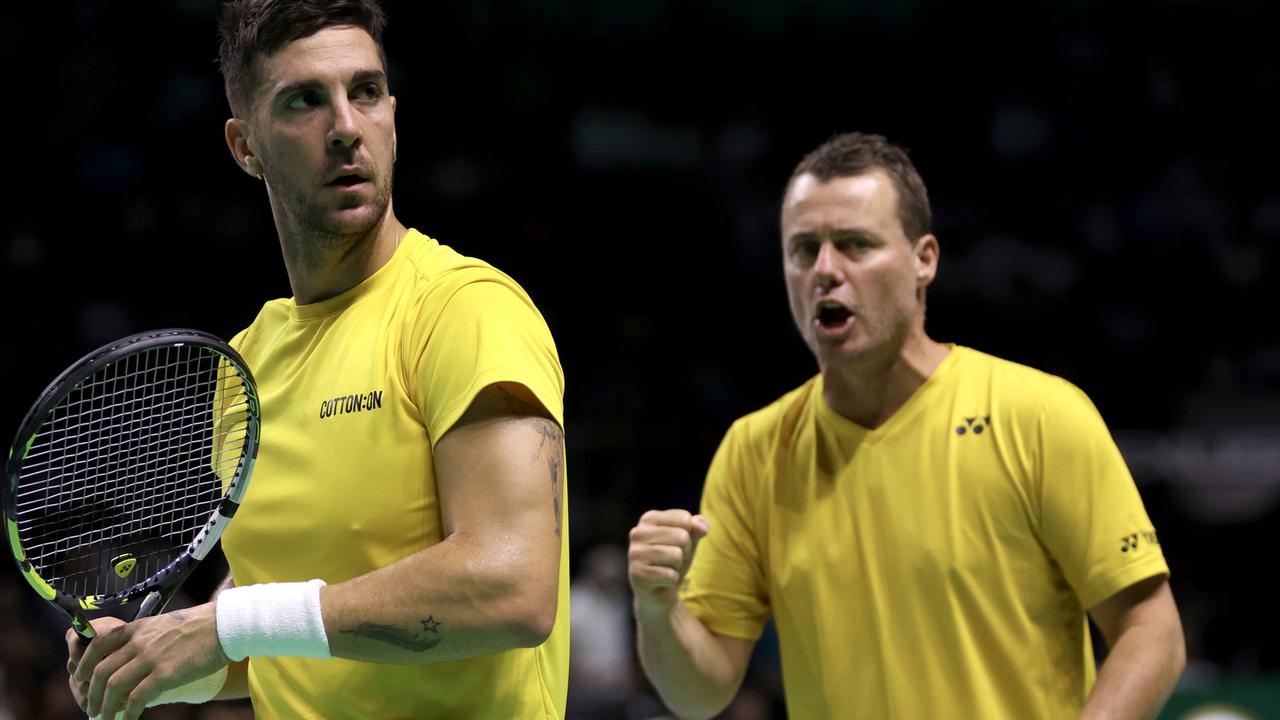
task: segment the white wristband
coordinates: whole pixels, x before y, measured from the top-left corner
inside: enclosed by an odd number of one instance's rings
[[[231,588],[219,594],[215,602],[217,633],[224,652],[233,661],[259,656],[284,656],[329,659],[331,655],[320,609],[320,588],[326,584],[323,580],[315,579],[306,582],[270,583]]]

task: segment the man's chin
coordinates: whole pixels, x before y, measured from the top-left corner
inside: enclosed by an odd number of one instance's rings
[[[315,219],[318,230],[331,235],[346,236],[366,234],[375,228],[380,220],[385,209],[380,213],[376,207],[368,205],[361,205],[355,207],[338,209],[325,213]]]
[[[811,348],[820,366],[824,369],[853,365],[865,356],[866,349],[849,337],[838,344],[832,344],[813,342]]]

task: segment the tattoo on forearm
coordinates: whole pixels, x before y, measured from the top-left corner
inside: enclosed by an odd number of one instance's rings
[[[370,623],[363,623],[354,628],[341,630],[342,633],[386,643],[413,652],[424,652],[437,646],[442,639],[439,629],[441,623],[430,616],[426,619],[420,621],[420,629],[410,631],[400,627]]]

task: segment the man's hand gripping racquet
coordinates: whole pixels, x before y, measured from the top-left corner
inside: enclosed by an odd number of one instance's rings
[[[199,562],[205,558],[234,515],[245,492],[256,455],[260,421],[256,386],[244,362],[232,348],[211,335],[191,330],[162,330],[130,336],[92,352],[69,368],[45,390],[24,419],[7,461],[3,500],[6,535],[21,572],[38,594],[67,614],[76,633],[87,643],[95,634],[86,614],[134,606],[133,619],[158,614]]]

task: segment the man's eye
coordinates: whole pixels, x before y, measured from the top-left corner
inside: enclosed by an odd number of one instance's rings
[[[311,108],[319,104],[319,94],[309,91],[298,94],[291,99],[286,106],[290,109],[299,110]]]
[[[366,100],[378,100],[382,95],[382,91],[380,87],[373,83],[368,83],[359,87],[356,94],[359,99]]]
[[[850,238],[852,239],[842,240],[837,244],[837,248],[842,254],[846,254],[850,252],[863,252],[873,248],[874,244],[871,240],[864,238]]]

